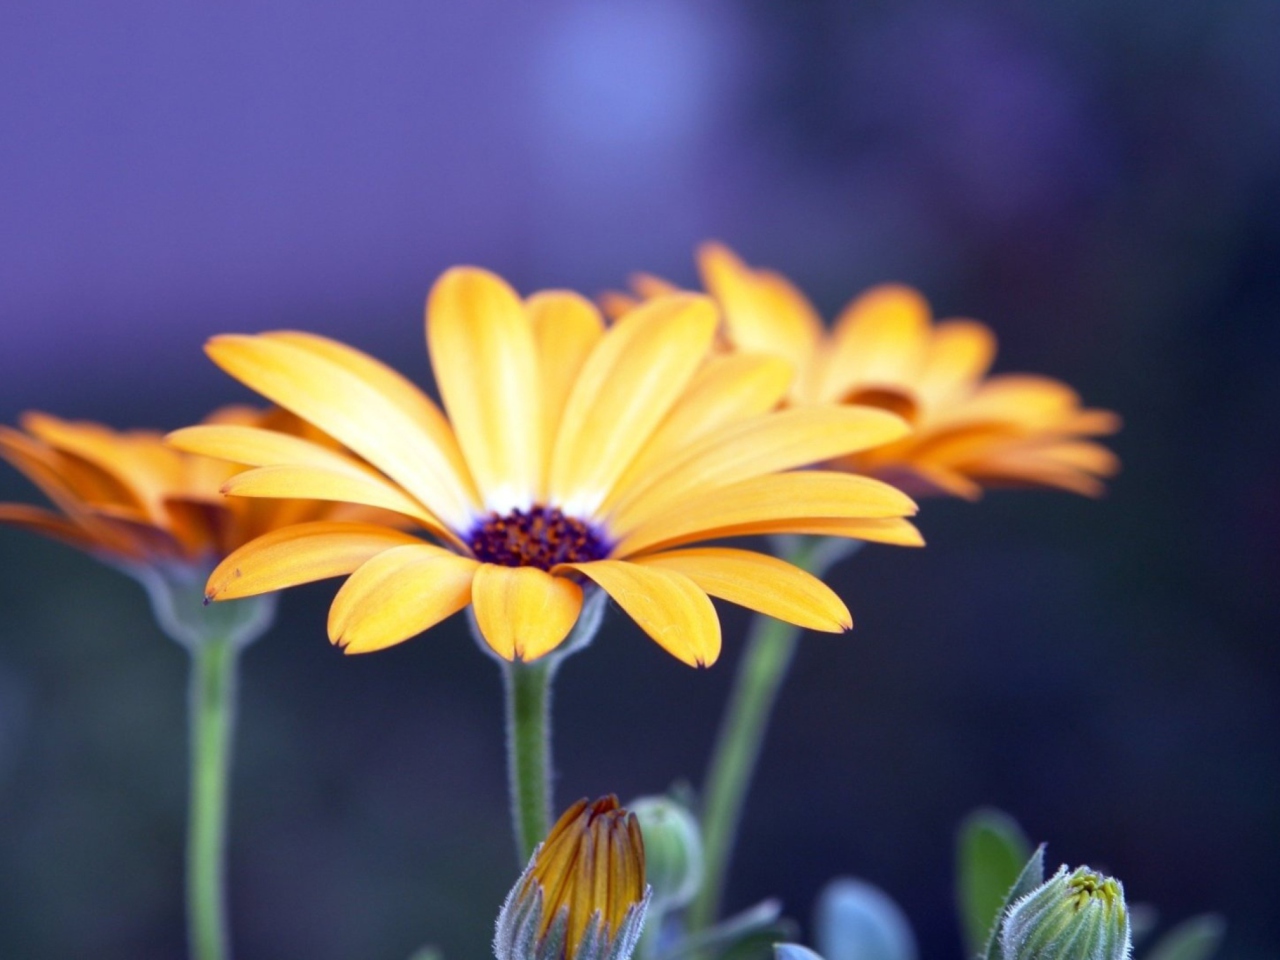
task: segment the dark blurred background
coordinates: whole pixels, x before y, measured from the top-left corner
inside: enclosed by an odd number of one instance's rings
[[[1209,908],[1228,914],[1230,958],[1275,957],[1280,939],[1280,673],[1276,653],[1280,550],[1280,6],[1272,0],[871,3],[630,0],[434,3],[18,3],[0,5],[0,422],[30,407],[123,425],[180,426],[246,394],[199,353],[209,334],[294,326],[342,337],[426,382],[420,306],[436,274],[459,261],[494,267],[524,291],[563,284],[596,293],[642,268],[691,284],[693,245],[714,236],[801,282],[829,316],[866,284],[894,278],[922,287],[940,314],[983,317],[1002,337],[998,368],[1059,375],[1127,421],[1115,443],[1126,469],[1100,503],[1057,494],[997,493],[978,504],[926,503],[926,551],[871,547],[832,575],[859,623],[852,635],[807,637],[768,743],[731,886],[731,907],[776,894],[803,921],[826,878],[852,872],[881,884],[905,906],[929,958],[961,958],[950,892],[953,825],[973,805],[992,802],[1016,814],[1054,860],[1110,868],[1169,921]],[[516,871],[505,806],[499,675],[456,621],[382,655],[344,659],[323,636],[330,584],[289,593],[277,629],[246,655],[234,801],[233,906],[239,957],[398,960],[429,941],[452,959],[486,956],[492,918]],[[74,552],[10,530],[0,537],[0,957],[144,960],[182,956],[181,861],[185,789],[185,655],[155,630],[139,587]],[[626,798],[700,773],[737,655],[746,617],[726,607],[726,656],[698,673],[668,658],[615,611],[597,645],[564,668],[557,695],[558,802],[614,790]],[[3,470],[0,499],[34,497],[21,477]]]

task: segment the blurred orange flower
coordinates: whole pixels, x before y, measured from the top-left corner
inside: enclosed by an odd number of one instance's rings
[[[819,404],[866,405],[892,411],[911,423],[912,433],[896,441],[837,459],[834,466],[885,478],[915,494],[944,493],[976,500],[984,486],[1007,485],[1057,488],[1095,497],[1104,490],[1103,480],[1118,471],[1118,458],[1094,439],[1118,431],[1121,419],[1111,411],[1084,408],[1077,393],[1061,381],[1038,375],[1011,374],[987,376],[996,353],[996,337],[986,325],[966,318],[934,322],[927,302],[917,291],[902,285],[879,285],[850,302],[828,333],[810,300],[786,278],[770,270],[751,268],[725,246],[709,243],[700,248],[697,258],[704,285],[722,310],[724,343],[736,352],[783,357],[796,374],[788,400],[795,405]],[[634,283],[636,297],[613,292],[605,300],[606,309],[616,312],[664,287],[661,280],[642,274]]]

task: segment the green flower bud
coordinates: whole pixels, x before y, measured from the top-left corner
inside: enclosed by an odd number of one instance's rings
[[[647,880],[653,890],[653,910],[660,913],[685,906],[692,900],[700,886],[703,873],[703,856],[701,834],[697,821],[685,807],[672,799],[661,796],[639,798],[629,806],[639,821],[644,841]]]
[[[1047,881],[1011,906],[1001,928],[1001,949],[1006,960],[1128,960],[1131,950],[1130,920],[1121,883],[1083,866],[1070,873],[1064,865]]]

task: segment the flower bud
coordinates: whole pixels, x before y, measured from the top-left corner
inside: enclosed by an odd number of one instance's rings
[[[678,909],[688,904],[700,888],[703,872],[703,852],[701,834],[697,821],[683,805],[665,796],[651,796],[638,799],[629,805],[639,822],[644,841],[647,879],[653,890],[653,910],[660,911]]]
[[[619,807],[612,795],[593,802],[582,799],[563,814],[534,854],[504,903],[496,925],[494,952],[498,960],[628,960],[639,938],[652,891],[645,882],[645,849],[637,816]]]
[[[1120,882],[1082,866],[1069,874],[1063,865],[1050,879],[1011,906],[1001,928],[1001,947],[1005,960],[1128,960],[1131,949],[1129,914]]]

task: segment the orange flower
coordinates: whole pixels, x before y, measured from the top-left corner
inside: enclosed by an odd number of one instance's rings
[[[498,960],[608,960],[627,960],[639,939],[650,895],[645,876],[645,852],[641,831],[635,815],[618,806],[616,797],[608,796],[589,804],[584,798],[563,813],[535,853],[504,904],[497,923],[494,946]]]
[[[836,466],[888,479],[915,493],[941,492],[976,499],[986,484],[1052,487],[1089,495],[1102,493],[1103,479],[1116,473],[1119,464],[1113,453],[1091,438],[1116,432],[1121,422],[1111,411],[1084,408],[1073,389],[1055,379],[1031,375],[987,375],[996,353],[996,338],[987,325],[957,318],[934,324],[928,304],[918,292],[902,285],[879,285],[850,302],[829,334],[807,297],[779,273],[749,267],[723,245],[705,244],[697,255],[703,282],[722,310],[724,336],[734,351],[783,357],[796,373],[789,399],[794,404],[867,404],[897,413],[913,425],[911,434],[894,442],[835,460]],[[635,292],[644,299],[660,281],[642,276]],[[626,295],[613,294],[606,303],[618,310],[628,302]]]
[[[22,417],[23,431],[0,426],[0,455],[24,474],[52,501],[59,511],[18,503],[0,503],[0,522],[34,531],[71,544],[108,561],[129,565],[170,563],[205,567],[267,530],[303,520],[338,519],[351,514],[350,508],[314,501],[255,502],[229,499],[219,493],[221,485],[240,468],[219,460],[182,453],[166,444],[161,433],[141,430],[118,432],[96,423],[66,421],[34,411]],[[283,411],[260,411],[235,406],[214,412],[205,423],[251,425],[319,437],[318,433]]]
[[[242,427],[206,426],[180,431],[170,439],[183,449],[257,467],[230,478],[223,489],[240,496],[326,499],[392,510],[414,521],[437,542],[405,542],[400,531],[345,533],[305,526],[274,532],[238,550],[212,573],[206,594],[214,600],[241,597],[347,573],[330,611],[329,637],[348,652],[368,652],[402,642],[470,604],[483,639],[504,659],[533,660],[557,648],[578,619],[584,581],[597,583],[660,645],[687,664],[711,664],[720,651],[720,627],[709,594],[811,628],[836,632],[851,626],[847,609],[824,584],[789,564],[759,553],[718,547],[675,549],[702,540],[772,532],[817,532],[897,543],[919,543],[919,535],[905,519],[916,506],[897,489],[865,477],[793,469],[891,442],[908,431],[901,418],[877,409],[814,407],[775,412],[791,378],[785,365],[769,357],[708,358],[717,320],[710,299],[689,295],[660,296],[605,330],[596,308],[577,294],[551,291],[522,302],[503,280],[483,270],[457,267],[438,280],[427,303],[430,356],[448,417],[413,384],[369,356],[328,339],[294,332],[214,338],[207,352],[227,372],[344,444],[366,462],[287,436]]]

